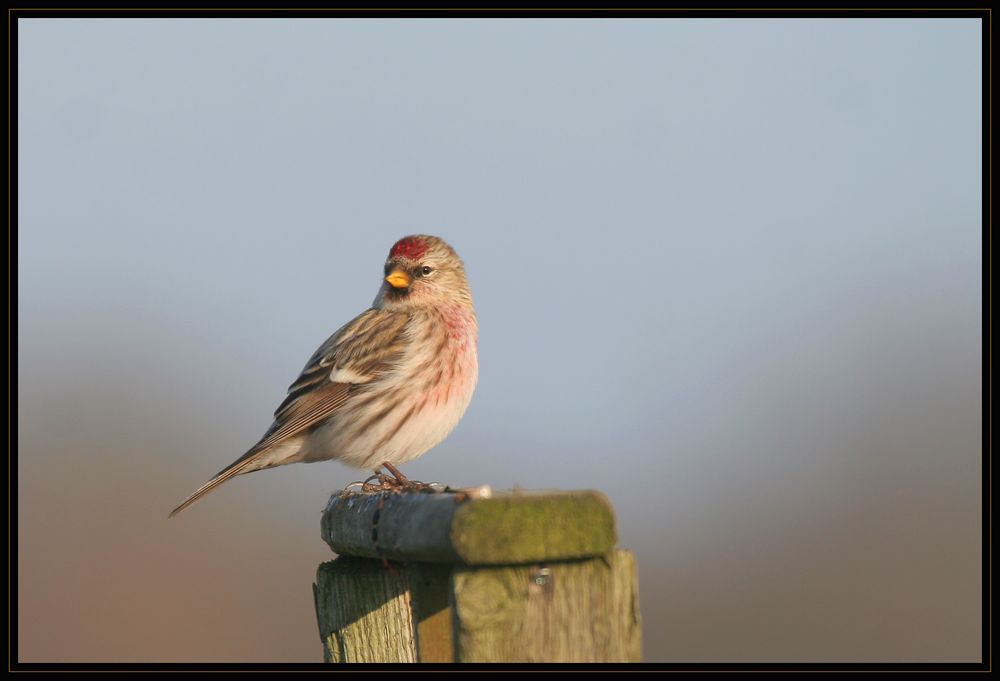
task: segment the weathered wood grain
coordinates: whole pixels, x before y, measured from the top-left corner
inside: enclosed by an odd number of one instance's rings
[[[448,493],[362,493],[345,491],[333,495],[322,519],[323,539],[342,556],[319,567],[314,592],[324,656],[328,662],[619,662],[641,660],[641,632],[635,558],[629,551],[615,550],[614,514],[606,498],[598,492],[513,492],[480,497]]]
[[[410,579],[414,626],[416,633],[417,657],[420,662],[455,662],[453,611],[451,604],[452,578],[452,565],[418,563],[410,565],[411,573]]]
[[[426,494],[367,493],[341,491],[332,496],[323,515],[322,537],[337,554],[407,561],[477,565],[504,564],[573,559],[607,554],[614,546],[616,539],[613,509],[604,495],[594,491],[562,492],[537,491],[500,493],[487,498],[474,498],[452,493]]]
[[[386,569],[379,561],[342,557],[320,565],[314,587],[314,594],[325,662],[415,662],[417,657],[410,596],[409,573],[403,568]]]
[[[628,662],[641,660],[641,631],[634,557],[629,551],[617,550],[607,557],[534,566],[456,567],[453,577],[455,620],[457,632],[457,660],[464,662]]]

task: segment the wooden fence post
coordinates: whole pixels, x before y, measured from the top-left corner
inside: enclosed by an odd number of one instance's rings
[[[333,494],[322,517],[322,537],[340,557],[320,565],[313,591],[326,662],[620,662],[641,660],[641,631],[634,555],[616,547],[615,520],[610,503],[600,492],[491,492],[485,488],[454,493],[407,493],[342,491]]]

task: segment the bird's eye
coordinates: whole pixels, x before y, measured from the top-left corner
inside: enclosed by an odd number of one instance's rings
[[[426,266],[421,267],[419,271],[420,275],[422,276],[426,276],[430,275],[433,271],[434,270],[430,267],[425,265]]]

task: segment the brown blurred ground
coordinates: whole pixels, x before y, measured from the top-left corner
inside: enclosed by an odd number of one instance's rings
[[[655,661],[968,661],[979,658],[980,577],[977,415],[965,387],[976,378],[942,371],[933,392],[915,390],[893,403],[844,405],[827,414],[838,439],[793,421],[801,408],[791,403],[761,404],[762,413],[785,412],[793,420],[782,425],[758,414],[732,426],[739,436],[759,439],[731,470],[709,476],[663,463],[630,482],[626,469],[591,485],[609,491],[618,509],[622,543],[638,553],[646,658]],[[311,584],[316,566],[331,556],[319,537],[319,517],[328,492],[358,476],[335,463],[295,466],[239,478],[174,520],[166,512],[194,486],[230,459],[240,434],[217,431],[218,423],[242,424],[248,433],[259,431],[260,402],[205,373],[205,365],[155,368],[153,353],[59,355],[55,338],[26,350],[22,364],[19,445],[19,656],[22,661],[317,661],[322,658],[312,609]],[[458,483],[491,482],[487,461],[509,446],[501,437],[460,430],[452,440],[414,465],[417,472],[454,470]],[[816,448],[799,461],[766,450],[790,439]],[[863,392],[879,403],[881,391],[901,388],[871,375]],[[147,366],[143,391],[116,366]],[[704,435],[704,456],[712,458],[728,437]],[[786,481],[760,482],[752,473],[772,466]],[[679,495],[688,483],[704,487],[696,503]],[[541,466],[536,474],[554,487],[558,473]],[[67,376],[75,379],[57,392],[42,389]],[[891,430],[905,416],[910,432]]]

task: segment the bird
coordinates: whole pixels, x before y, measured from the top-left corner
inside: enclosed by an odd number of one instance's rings
[[[274,421],[256,444],[200,487],[169,514],[171,518],[235,476],[293,463],[335,460],[356,468],[373,470],[381,482],[411,483],[396,467],[418,457],[445,440],[466,412],[478,380],[478,323],[464,264],[454,249],[440,237],[418,234],[401,238],[392,245],[384,265],[382,282],[371,306],[335,332],[314,352],[274,413]],[[380,473],[382,466],[392,474],[393,479]]]

